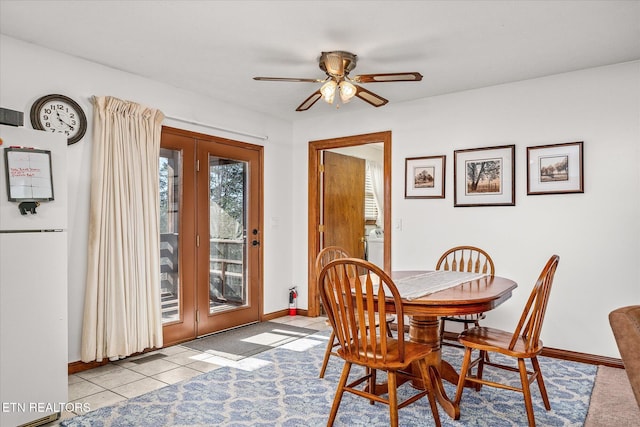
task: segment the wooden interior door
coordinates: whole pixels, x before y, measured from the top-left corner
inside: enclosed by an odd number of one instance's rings
[[[335,153],[325,150],[323,157],[324,171],[322,175],[322,226],[322,247],[333,246],[343,247],[352,257],[365,258],[364,236],[365,230],[365,215],[364,210],[366,161],[362,159]]]
[[[322,209],[321,205],[322,189],[320,183],[323,175],[320,171],[322,155],[329,149],[358,146],[373,143],[383,143],[384,175],[384,201],[383,205],[384,219],[384,270],[390,274],[391,270],[391,239],[392,235],[391,222],[391,163],[392,159],[391,152],[391,130],[373,133],[334,138],[309,142],[308,163],[309,172],[308,183],[308,212],[309,216],[308,225],[308,257],[307,261],[308,281],[308,306],[307,315],[317,317],[320,313],[320,299],[316,281],[315,268],[315,259],[322,246],[321,239],[324,233],[320,233],[319,228],[321,224]]]

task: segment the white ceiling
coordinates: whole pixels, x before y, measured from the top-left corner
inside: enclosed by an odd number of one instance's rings
[[[257,82],[253,76],[325,78],[318,66],[317,59],[322,51],[345,50],[358,54],[358,65],[351,74],[362,74],[418,71],[425,77],[421,82],[372,83],[364,86],[393,103],[593,67],[640,59],[640,1],[54,1],[18,1],[0,0],[0,30],[3,34],[175,86],[207,95],[219,100],[289,120],[328,113],[332,107],[320,101],[305,113],[294,109],[320,85],[311,83]],[[358,99],[340,108],[351,109],[375,108]]]

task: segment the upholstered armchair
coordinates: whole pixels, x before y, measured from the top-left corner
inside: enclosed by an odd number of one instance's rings
[[[637,402],[640,408],[640,305],[634,305],[620,308],[613,311],[609,314],[609,321],[615,337],[627,375],[629,379]]]

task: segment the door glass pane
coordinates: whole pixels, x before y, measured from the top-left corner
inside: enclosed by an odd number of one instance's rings
[[[179,214],[182,167],[182,151],[161,148],[160,153],[159,173],[160,207],[160,232],[161,296],[162,300],[161,305],[163,324],[180,320],[180,299],[181,291],[179,279],[178,251],[179,243]]]
[[[248,178],[248,166],[246,162],[212,156],[209,157],[210,231],[210,266],[209,285],[210,313],[228,310],[247,305],[248,298],[246,256],[246,194]]]

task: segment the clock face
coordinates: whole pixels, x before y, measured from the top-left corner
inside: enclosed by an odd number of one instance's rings
[[[50,132],[61,133],[67,136],[69,145],[75,143],[83,137],[86,131],[87,125],[86,117],[80,106],[74,100],[62,95],[47,95],[37,100],[33,105],[31,111],[31,120],[34,128]]]

